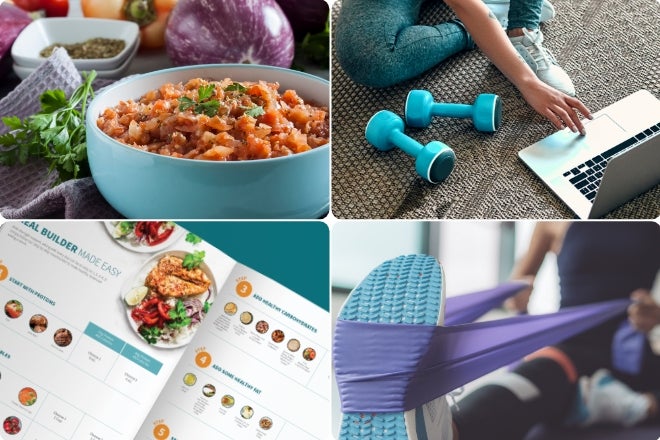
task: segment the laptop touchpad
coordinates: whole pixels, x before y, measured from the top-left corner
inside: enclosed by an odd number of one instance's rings
[[[619,138],[623,134],[625,134],[625,130],[605,113],[604,115],[597,116],[592,120],[588,120],[584,123],[587,134],[586,137],[588,142],[594,146],[613,145],[612,141]]]

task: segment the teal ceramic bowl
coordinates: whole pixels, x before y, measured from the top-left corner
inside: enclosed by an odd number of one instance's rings
[[[220,80],[227,77],[237,81],[254,81],[263,80],[280,83],[280,91],[293,88],[304,100],[329,107],[329,83],[324,79],[300,72],[276,67],[240,64],[236,65],[211,65],[189,66],[163,70],[127,78],[105,89],[97,95],[89,105],[86,118],[88,159],[93,179],[104,198],[120,213],[128,218],[177,219],[317,219],[329,211],[330,144],[302,153],[285,157],[247,161],[219,162],[174,158],[142,151],[120,143],[102,132],[96,125],[96,120],[105,108],[115,106],[122,100],[135,99],[167,82],[185,81],[197,77]]]

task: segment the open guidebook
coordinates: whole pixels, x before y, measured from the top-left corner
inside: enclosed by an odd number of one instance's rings
[[[0,319],[0,439],[53,440],[325,439],[330,431],[330,313],[277,282],[236,261],[196,235],[171,222],[39,222],[25,221],[0,224],[0,301],[4,309]]]

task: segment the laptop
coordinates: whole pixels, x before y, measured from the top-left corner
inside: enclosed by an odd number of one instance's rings
[[[518,153],[521,160],[580,218],[598,218],[645,191],[660,183],[660,101],[650,91],[640,90],[593,114],[594,120],[584,120],[586,136],[571,132],[567,127],[529,146]]]

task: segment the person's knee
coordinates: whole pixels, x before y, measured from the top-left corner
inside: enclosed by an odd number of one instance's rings
[[[392,77],[393,67],[391,62],[392,50],[385,44],[375,38],[370,38],[364,35],[360,28],[345,28],[335,30],[335,53],[344,73],[354,81],[361,84],[372,87],[384,87],[392,85],[397,81]]]

